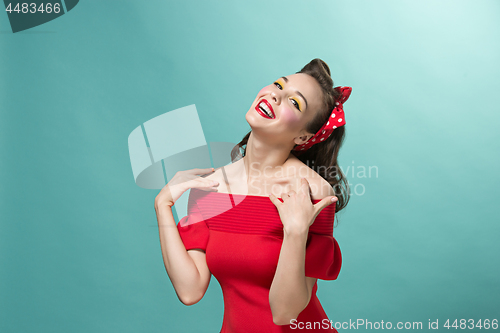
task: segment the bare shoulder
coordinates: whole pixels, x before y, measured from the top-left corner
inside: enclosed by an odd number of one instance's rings
[[[311,191],[311,196],[313,200],[320,200],[328,196],[335,195],[333,188],[324,178],[315,171],[298,159],[293,161],[291,165],[295,168],[296,172],[296,176],[298,180],[298,185],[300,184],[300,180],[302,177],[306,178],[309,184]]]
[[[315,172],[317,176],[312,182],[317,190],[314,190],[312,187],[311,182],[310,182],[312,197],[313,200],[320,200],[328,196],[334,196],[335,194],[333,188],[325,179]]]
[[[214,172],[203,177],[205,178],[219,182],[218,191],[219,192],[227,193],[230,192],[228,186],[228,182],[231,183],[231,179],[233,179],[235,174],[238,171],[236,163],[233,163],[217,168],[216,168]]]

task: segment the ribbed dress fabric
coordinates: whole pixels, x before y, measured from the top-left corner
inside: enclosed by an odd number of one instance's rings
[[[180,220],[177,226],[182,240],[187,250],[198,249],[205,251],[208,268],[221,285],[224,299],[224,315],[220,332],[222,333],[335,332],[317,296],[317,282],[313,287],[311,299],[308,305],[298,316],[296,322],[289,325],[278,325],[274,324],[269,301],[269,292],[277,266],[283,240],[283,226],[277,209],[268,197],[214,192],[193,188],[189,195],[187,215]],[[340,248],[333,235],[333,226],[335,211],[335,202],[322,210],[310,227],[305,250],[305,276],[326,280],[336,280],[341,267],[342,259]],[[321,200],[313,200],[313,205]]]

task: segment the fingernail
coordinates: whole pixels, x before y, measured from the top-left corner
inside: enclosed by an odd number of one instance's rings
[[[337,198],[333,197],[331,200],[331,202],[336,202],[337,200]]]

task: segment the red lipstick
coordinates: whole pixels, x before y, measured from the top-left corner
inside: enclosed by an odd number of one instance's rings
[[[256,106],[255,108],[258,113],[262,116],[269,119],[274,119],[275,117],[274,111],[271,105],[266,99],[262,99]]]

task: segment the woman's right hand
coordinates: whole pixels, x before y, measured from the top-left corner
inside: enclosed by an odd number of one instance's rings
[[[178,172],[177,172],[171,180],[162,189],[155,199],[155,210],[160,206],[167,206],[172,207],[180,196],[186,191],[191,188],[205,188],[211,191],[216,191],[219,184],[217,181],[209,180],[197,175],[207,174],[213,172],[213,168],[202,169],[197,168]]]

